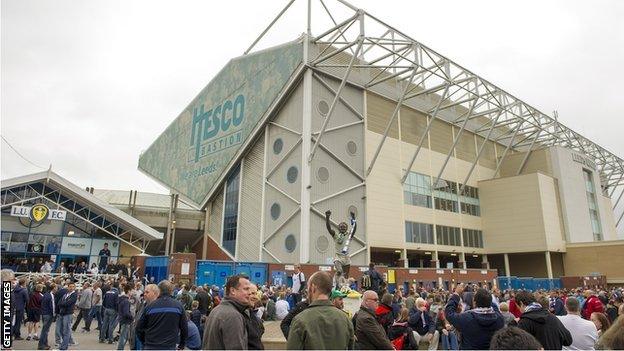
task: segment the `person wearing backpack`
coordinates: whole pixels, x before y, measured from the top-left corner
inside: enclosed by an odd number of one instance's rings
[[[418,345],[415,339],[413,334],[413,330],[409,327],[408,323],[409,315],[409,310],[406,308],[401,308],[398,317],[388,329],[388,335],[390,340],[392,344],[396,350],[414,350],[418,349]]]
[[[292,276],[292,292],[295,302],[294,300],[295,305],[300,302],[302,298],[302,294],[306,289],[306,284],[305,275],[300,271],[301,267],[298,263],[295,267],[295,271]]]

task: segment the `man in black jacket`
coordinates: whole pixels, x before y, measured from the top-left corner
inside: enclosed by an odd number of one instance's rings
[[[294,307],[280,323],[280,327],[283,333],[285,338],[288,339],[291,324],[296,315],[300,313],[310,306],[307,301],[302,301],[298,303]]]
[[[125,284],[123,288],[123,293],[119,296],[118,305],[118,317],[121,328],[117,350],[124,350],[128,335],[128,329],[133,321],[133,317],[130,310],[130,305],[129,296],[132,289],[132,284]]]
[[[143,350],[175,350],[179,335],[179,342],[178,349],[184,349],[188,333],[188,326],[183,307],[180,302],[175,300],[171,297],[172,291],[172,285],[168,280],[163,280],[158,285],[160,292],[160,296],[153,302],[146,306],[142,315],[137,324],[136,331],[137,337],[143,344]]]
[[[567,346],[571,345],[573,340],[570,333],[556,316],[552,314],[537,303],[535,297],[529,292],[525,291],[521,291],[516,294],[515,300],[518,306],[523,313],[518,323],[518,327],[526,331],[535,337],[542,345],[547,350],[561,350],[563,346]]]
[[[67,350],[70,342],[71,334],[71,323],[74,309],[77,299],[77,294],[75,291],[75,284],[72,282],[68,284],[67,291],[64,295],[60,300],[58,304],[59,315],[58,317],[61,321],[61,337],[62,341],[59,350]]]

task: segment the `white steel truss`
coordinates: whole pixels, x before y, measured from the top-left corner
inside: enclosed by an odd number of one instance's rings
[[[327,0],[307,0],[306,50],[308,45],[315,46],[319,49],[317,54],[310,54],[305,65],[312,70],[317,77],[319,73],[332,76],[341,82],[319,134],[315,138],[312,149],[307,159],[311,162],[324,134],[337,102],[341,99],[342,88],[348,83],[369,90],[385,84],[395,87],[397,106],[390,118],[383,137],[367,170],[366,175],[371,172],[400,106],[416,98],[420,101],[430,101],[429,105],[415,109],[429,117],[427,127],[403,177],[404,182],[419,152],[428,131],[436,118],[443,119],[461,129],[454,139],[454,146],[463,130],[469,130],[485,139],[481,145],[462,186],[468,182],[487,142],[492,141],[506,146],[505,151],[498,157],[495,177],[499,171],[501,163],[510,150],[527,153],[516,173],[520,173],[533,150],[559,145],[583,154],[593,161],[600,176],[602,193],[612,198],[619,193],[613,207],[616,214],[616,228],[620,225],[624,216],[624,209],[618,207],[624,191],[624,160],[597,144],[559,122],[557,116],[549,116],[483,78],[367,12],[354,6],[343,0],[333,0],[331,9]],[[330,19],[319,34],[312,35],[312,12],[326,14]],[[285,7],[244,53],[249,53],[294,2],[290,0]],[[441,117],[445,111],[452,108],[459,112],[460,118]],[[453,152],[453,147],[446,157],[446,161],[437,174],[439,178]],[[318,5],[318,12],[313,12],[313,5]]]
[[[103,211],[87,204],[82,203],[74,197],[56,188],[46,187],[45,183],[31,183],[12,188],[3,189],[0,196],[1,204],[0,209],[7,209],[14,205],[22,205],[39,201],[46,201],[51,208],[62,209],[69,213],[73,216],[67,219],[67,222],[87,233],[91,232],[89,226],[96,228],[109,235],[125,243],[144,253],[150,242],[144,238],[136,235],[132,230],[128,230],[122,222],[114,217],[105,215]]]

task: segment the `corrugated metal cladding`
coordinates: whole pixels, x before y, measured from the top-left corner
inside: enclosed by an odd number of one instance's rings
[[[423,114],[413,109],[403,106],[402,106],[400,110],[401,138],[402,141],[416,145],[419,143],[427,126],[427,117]],[[427,133],[421,147],[429,148],[428,135]]]
[[[259,228],[259,223],[261,223],[262,203],[260,200],[262,197],[264,154],[264,136],[261,136],[251,150],[245,157],[243,162],[242,175],[240,211],[240,217],[238,221],[238,239],[237,260],[244,261],[258,261],[260,258],[259,244],[261,235]]]
[[[452,128],[450,124],[434,119],[432,125],[430,129],[431,147],[432,150],[441,153],[445,155],[448,154],[452,147],[453,139]]]
[[[209,236],[214,239],[217,243],[221,244],[222,219],[223,211],[223,188],[210,204],[211,208],[209,223]]]
[[[267,181],[272,185],[266,184],[264,201],[261,197],[254,199],[260,203],[264,202],[264,215],[263,244],[258,241],[256,245],[263,245],[270,254],[263,250],[261,258],[263,262],[277,262],[273,255],[282,262],[290,263],[299,262],[300,221],[299,204],[301,197],[301,140],[303,97],[301,84],[299,85],[288,98],[268,128],[267,145],[265,149],[267,160]],[[287,237],[290,247],[286,248]]]
[[[330,131],[326,132],[321,141],[320,147],[311,164],[311,199],[313,210],[310,221],[310,260],[314,263],[331,264],[335,253],[333,240],[325,228],[324,212],[331,209],[333,222],[349,222],[349,211],[354,210],[358,221],[357,240],[353,241],[349,249],[352,254],[364,247],[366,229],[365,225],[364,200],[365,188],[361,185],[364,177],[364,126],[363,119],[347,107],[346,103],[363,115],[363,94],[361,90],[346,85],[343,91],[344,102],[339,100],[327,126]],[[320,79],[314,79],[312,87],[312,133],[319,133],[326,114],[326,106],[330,105],[334,96],[333,92],[324,86],[323,82],[329,85],[335,92],[338,88],[339,82],[322,74]],[[366,251],[364,250],[352,257],[353,264],[366,264]],[[343,193],[340,193],[355,186],[359,186]]]
[[[474,134],[464,129],[461,134],[459,134],[460,128],[454,127],[454,134],[455,138],[459,137],[455,150],[456,157],[466,161],[473,162],[476,156],[475,142],[475,138]]]
[[[383,134],[396,106],[395,102],[372,93],[367,93],[367,126],[369,130],[383,135]],[[395,117],[388,134],[389,137],[398,139],[398,118]]]
[[[490,141],[486,141],[484,148],[478,162],[479,162],[479,165],[493,169],[497,168],[496,167],[496,160],[495,143]],[[477,136],[477,144],[480,146],[485,139],[481,136]]]

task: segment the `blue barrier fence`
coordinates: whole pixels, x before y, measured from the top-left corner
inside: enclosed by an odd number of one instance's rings
[[[531,291],[542,290],[561,289],[562,285],[561,279],[557,278],[556,279],[540,278],[527,277],[505,276],[499,276],[497,279],[498,285],[501,290],[513,289],[516,290],[522,289]]]
[[[253,283],[260,284],[267,282],[268,268],[268,264],[264,263],[248,262],[213,261],[200,260],[197,261],[196,280],[196,285],[201,285],[206,284],[211,285],[224,286],[228,277],[235,274],[244,274],[248,276]]]
[[[169,256],[152,256],[150,257],[146,257],[145,262],[145,275],[149,279],[153,278],[153,281],[157,283],[163,280],[168,278],[168,272]]]

